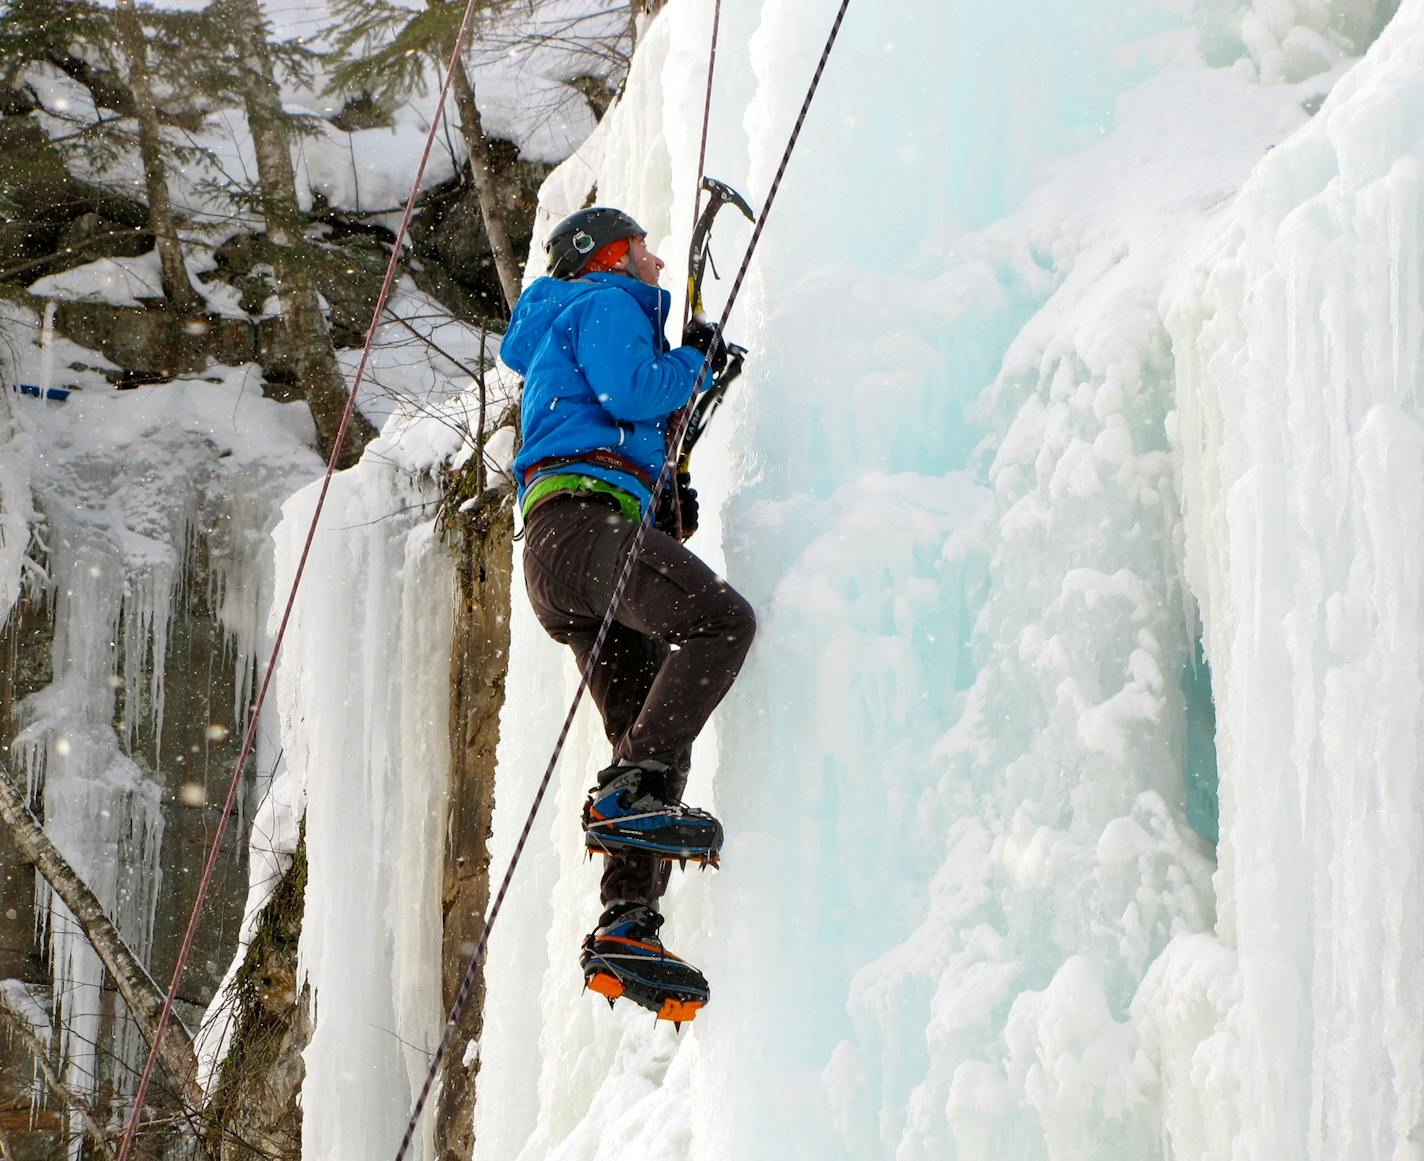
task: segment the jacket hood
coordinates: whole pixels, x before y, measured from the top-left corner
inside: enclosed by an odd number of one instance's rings
[[[646,284],[622,274],[592,273],[571,281],[541,276],[520,295],[500,348],[500,357],[514,371],[525,375],[535,352],[559,314],[577,300],[607,287],[619,289],[633,297],[648,316],[660,338],[671,302],[671,295],[667,290]]]

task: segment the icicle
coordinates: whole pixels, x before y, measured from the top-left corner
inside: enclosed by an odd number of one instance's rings
[[[44,305],[40,334],[40,363],[39,378],[42,398],[48,398],[48,392],[54,381],[54,321],[57,305],[54,300],[49,300]]]
[[[225,386],[204,382],[134,393],[90,392],[74,396],[60,420],[41,412],[36,422],[56,424],[33,486],[44,499],[49,579],[54,607],[53,682],[18,705],[14,760],[54,842],[101,901],[126,943],[146,962],[153,946],[164,825],[159,783],[128,755],[136,742],[153,738],[150,756],[159,771],[172,759],[163,751],[169,676],[165,671],[178,612],[186,603],[202,513],[244,512],[243,542],[225,549],[233,559],[264,556],[263,542],[285,496],[316,472],[314,459],[287,429],[280,408],[250,389],[250,371],[240,371]],[[81,1096],[108,1082],[121,1100],[131,1089],[145,1046],[119,1000],[102,993],[102,968],[68,912],[43,882],[37,882],[37,928],[50,950],[59,1054],[69,1082]],[[270,561],[223,578],[224,602],[251,605],[237,661],[248,670],[261,642],[257,612],[270,598]],[[231,432],[232,442],[215,455],[214,439]],[[72,439],[72,431],[94,433],[88,441]],[[244,671],[234,683],[245,689],[250,679]],[[123,722],[114,728],[121,697]]]

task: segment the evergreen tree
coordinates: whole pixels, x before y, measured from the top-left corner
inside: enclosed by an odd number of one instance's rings
[[[172,112],[159,100],[150,81],[150,37],[132,0],[121,0],[116,11],[88,0],[12,0],[0,16],[0,58],[8,62],[11,79],[28,63],[50,64],[90,91],[95,112],[33,104],[50,118],[73,126],[70,132],[48,133],[44,148],[55,151],[66,170],[78,168],[101,180],[137,149],[142,164],[147,201],[145,215],[162,263],[164,289],[175,308],[185,314],[201,307],[183,265],[177,225],[167,186],[168,156],[186,160],[193,152],[164,139],[162,124],[196,124],[193,111]],[[169,54],[170,62],[187,58],[187,44]],[[113,197],[123,197],[125,191],[108,182]],[[172,26],[173,16],[164,16],[159,24]],[[27,170],[21,166],[14,171],[22,180]],[[161,26],[153,39],[162,46]],[[98,234],[93,241],[98,245],[106,235]]]
[[[415,11],[384,0],[337,0],[333,10],[338,19],[333,37],[339,62],[332,75],[332,88],[339,93],[366,93],[385,106],[425,91],[432,64],[439,71],[449,62],[466,6],[458,0],[426,0],[427,8]],[[483,128],[472,82],[462,60],[457,59],[451,85],[475,187],[496,270],[508,307],[512,308],[520,293],[521,278],[498,185],[493,147]]]
[[[129,86],[133,97],[133,112],[138,128],[138,144],[143,167],[151,224],[160,261],[164,294],[175,310],[185,315],[197,313],[202,305],[188,278],[168,190],[167,167],[164,159],[158,111],[149,77],[148,42],[134,0],[117,0],[114,15],[118,36],[128,67]]]
[[[279,60],[289,72],[309,62],[309,55],[297,45],[273,46],[257,0],[219,0],[207,12],[225,37],[233,58],[216,65],[243,103],[256,157],[261,208],[265,218],[283,324],[287,360],[306,396],[323,454],[330,455],[349,396],[307,262],[309,256],[291,154],[291,138],[300,128],[284,111],[275,73]],[[376,432],[360,413],[354,411],[338,466],[351,466]]]

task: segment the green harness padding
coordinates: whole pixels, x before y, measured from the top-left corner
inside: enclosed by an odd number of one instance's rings
[[[533,483],[526,492],[521,511],[526,519],[536,504],[554,493],[568,493],[589,492],[609,495],[616,499],[624,515],[632,522],[641,522],[642,510],[639,500],[629,492],[610,483],[585,475],[574,473],[548,475]]]

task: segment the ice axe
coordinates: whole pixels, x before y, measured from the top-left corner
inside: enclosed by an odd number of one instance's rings
[[[729,185],[712,177],[703,176],[700,189],[709,196],[696,221],[690,242],[688,268],[688,303],[693,320],[706,322],[702,290],[705,274],[709,268],[718,276],[710,252],[710,236],[717,215],[724,205],[734,205],[751,223],[756,221],[754,212],[744,197]],[[691,452],[705,430],[710,418],[723,399],[726,389],[741,373],[748,349],[737,344],[725,343],[729,361],[711,386],[696,400],[688,404],[689,415],[678,459],[678,473],[688,472]]]

